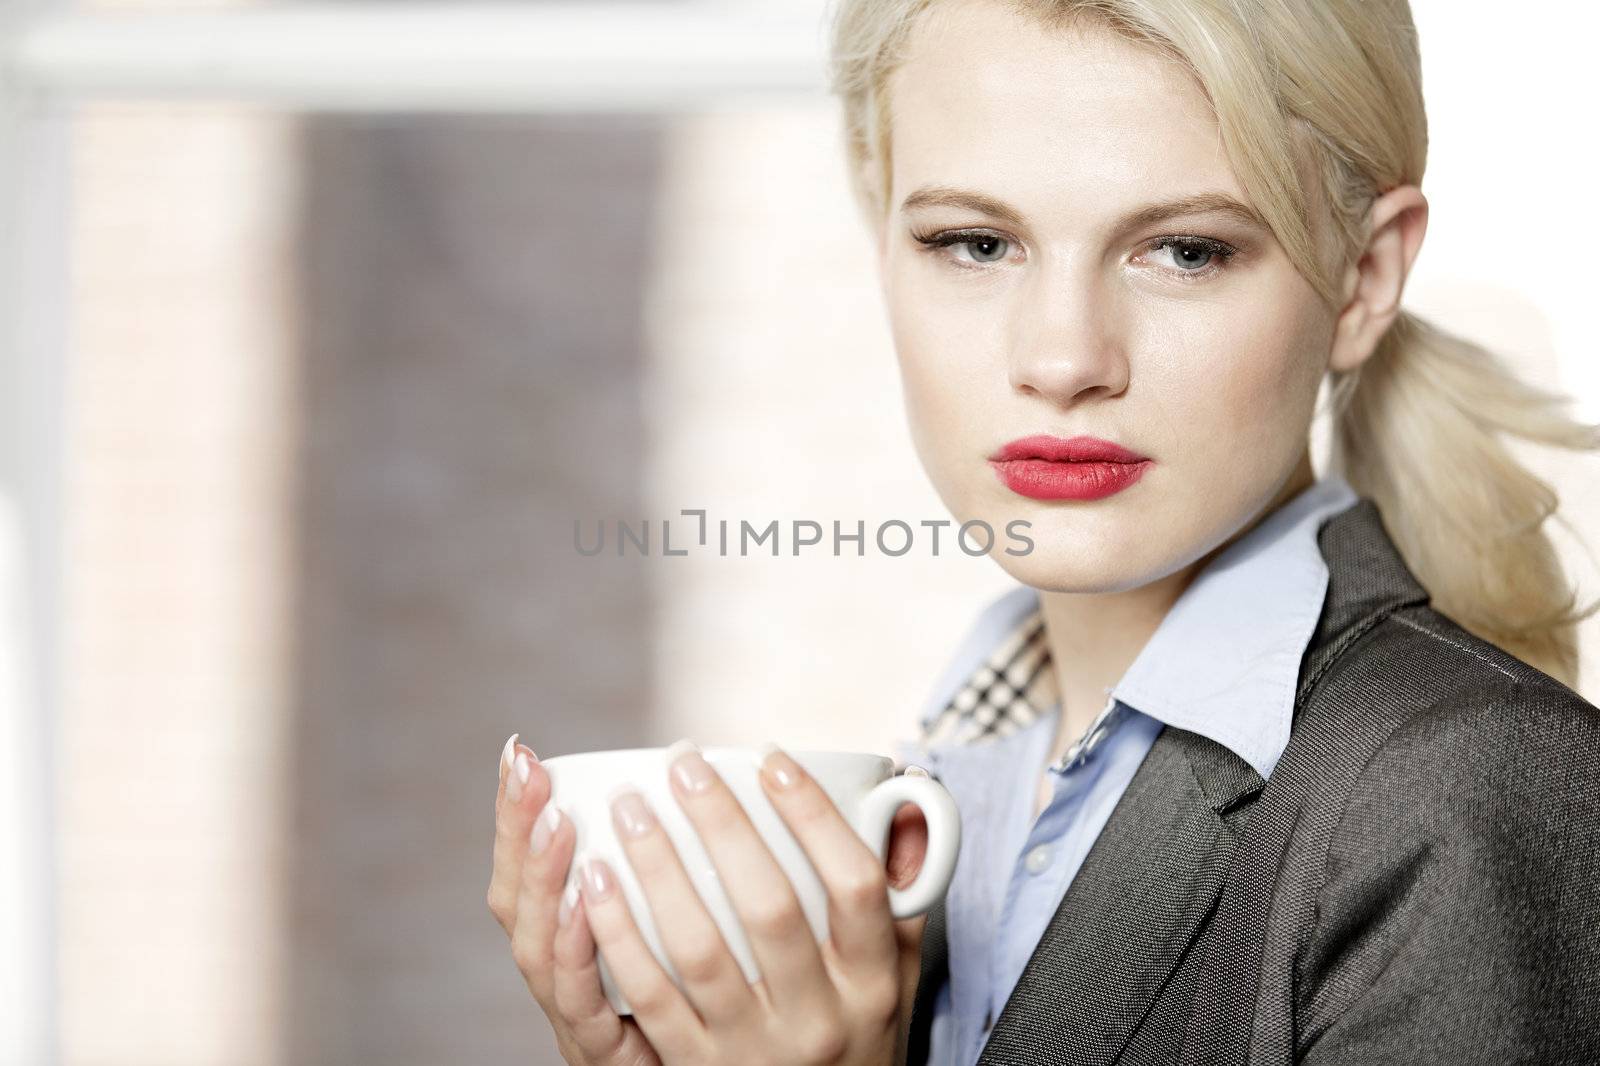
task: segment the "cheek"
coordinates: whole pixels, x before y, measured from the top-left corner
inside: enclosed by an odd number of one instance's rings
[[[963,506],[954,484],[960,453],[959,427],[964,416],[959,390],[953,389],[950,361],[938,347],[938,340],[921,329],[896,330],[894,342],[900,374],[903,408],[914,451],[931,487],[953,512]]]
[[[963,315],[920,301],[894,298],[892,289],[889,315],[893,346],[899,369],[907,417],[920,455],[936,477],[934,466],[943,455],[961,446],[960,430],[981,418],[984,399],[992,388],[995,371],[992,328],[984,316]]]
[[[1227,458],[1233,464],[1279,465],[1290,451],[1296,457],[1305,441],[1320,375],[1319,344],[1326,346],[1319,314],[1284,295],[1248,308],[1216,307],[1183,323],[1181,331],[1159,330],[1145,340],[1141,365],[1168,418],[1166,446],[1173,457]]]

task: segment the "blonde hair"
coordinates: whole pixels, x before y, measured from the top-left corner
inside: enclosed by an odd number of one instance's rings
[[[1395,545],[1442,614],[1570,686],[1578,684],[1577,623],[1600,608],[1576,609],[1576,597],[1543,524],[1558,509],[1558,494],[1513,457],[1502,436],[1578,450],[1600,449],[1600,428],[1573,420],[1563,410],[1571,400],[1521,381],[1490,352],[1402,310],[1369,359],[1354,372],[1330,372],[1328,397],[1333,421],[1331,467],[1378,506]],[[1380,192],[1422,180],[1428,143],[1416,35],[1407,0],[1006,0],[1051,26],[1087,19],[1177,60],[1193,73],[1211,101],[1234,172],[1293,263],[1331,307],[1340,306],[1340,280],[1365,245],[1368,208]],[[834,0],[830,81],[843,106],[845,147],[858,202],[870,220],[881,225],[888,207],[890,164],[888,77],[898,67],[911,31],[934,0]]]

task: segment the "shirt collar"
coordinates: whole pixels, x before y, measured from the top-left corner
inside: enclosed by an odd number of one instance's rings
[[[1167,724],[1209,737],[1238,754],[1266,779],[1287,743],[1292,720],[1294,695],[1304,651],[1321,611],[1329,574],[1316,537],[1324,520],[1354,504],[1358,497],[1342,477],[1330,473],[1282,505],[1214,558],[1185,589],[1121,679],[1110,690],[1098,722],[1120,703]],[[1056,710],[1059,700],[1036,589],[1018,585],[990,604],[968,635],[922,718],[921,748],[926,752],[1005,737]]]

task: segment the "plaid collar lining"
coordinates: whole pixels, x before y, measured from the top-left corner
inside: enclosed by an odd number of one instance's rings
[[[920,741],[923,750],[982,743],[1008,737],[1058,709],[1060,699],[1041,611],[1037,607],[1020,619],[963,683],[941,711],[923,725]],[[1095,719],[1054,765],[1064,770],[1086,759],[1121,718],[1126,707],[1106,688],[1107,702]]]
[[[1008,736],[1027,726],[1056,707],[1059,696],[1041,612],[1036,608],[1015,624],[978,667],[962,683],[942,710],[923,724],[921,740],[925,747],[967,744]]]

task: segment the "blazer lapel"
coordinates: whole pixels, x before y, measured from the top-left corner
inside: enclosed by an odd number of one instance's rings
[[[979,1066],[1035,1061],[1039,1047],[1050,1047],[1052,1060],[1092,1066],[1113,1062],[1217,901],[1234,845],[1240,815],[1264,784],[1258,773],[1228,748],[1197,734],[1167,725],[1162,729],[1075,876],[1007,1002],[979,1058]]]
[[[1225,747],[1169,725],[1161,731],[1075,877],[1034,952],[979,1058],[981,1066],[1042,1060],[1101,1065],[1115,1060],[1218,898],[1243,820],[1264,783],[1250,766]],[[1323,525],[1318,542],[1329,567],[1329,584],[1322,614],[1303,659],[1295,705],[1297,720],[1312,690],[1334,659],[1389,611],[1430,600],[1388,535],[1374,501],[1364,498]],[[907,1064],[925,1064],[935,997],[946,979],[945,907],[942,901],[930,914],[923,941],[922,972],[913,1007]]]

